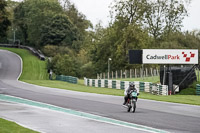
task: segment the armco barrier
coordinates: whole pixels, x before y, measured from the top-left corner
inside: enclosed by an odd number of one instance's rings
[[[72,77],[72,76],[56,75],[56,80],[65,81],[65,82],[69,82],[69,83],[77,84],[78,81],[78,78],[75,77]],[[85,83],[88,82],[88,78],[87,81],[85,81]],[[86,80],[86,79],[85,79]]]
[[[198,83],[196,86],[196,95],[200,96],[200,85]]]
[[[12,44],[0,44],[1,47],[6,47],[19,48],[26,49],[30,51],[41,60],[45,61],[43,60],[45,60],[45,57],[40,50],[37,50],[31,47],[27,46]]]

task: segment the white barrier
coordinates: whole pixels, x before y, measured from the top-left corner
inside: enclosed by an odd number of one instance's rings
[[[120,80],[116,80],[116,89],[120,89],[121,85],[120,84],[121,81]]]
[[[146,92],[150,92],[150,84],[152,83],[148,82],[145,82],[145,86],[144,91]]]
[[[108,88],[112,88],[112,80],[108,80]]]
[[[105,80],[101,79],[101,87],[104,88],[105,86]]]
[[[95,87],[98,87],[98,79],[96,79],[95,82]]]
[[[89,86],[92,86],[92,79],[89,79]]]
[[[168,87],[167,85],[163,85],[157,84],[152,85],[152,83],[148,82],[141,82],[141,83],[138,81],[134,81],[135,87],[136,87],[138,92],[140,92],[140,89],[144,89],[144,92],[151,92],[152,94],[159,95],[168,95]],[[105,80],[103,79],[99,80],[101,81],[99,85],[98,79],[94,80],[95,79],[90,79],[84,78],[84,84],[87,85],[88,85],[88,81],[89,82],[89,86],[92,86],[99,87],[99,86],[103,88],[105,87]],[[108,88],[112,88],[114,87],[115,89],[115,82],[111,81],[113,80],[108,80]],[[116,82],[116,89],[121,89],[122,82],[119,80],[115,80]],[[124,88],[127,88],[129,86],[130,82],[131,81],[123,81],[124,85]],[[144,87],[143,85],[144,83]],[[152,90],[151,88],[152,86]]]

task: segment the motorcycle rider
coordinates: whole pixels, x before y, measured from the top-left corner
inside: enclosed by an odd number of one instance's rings
[[[126,106],[128,99],[131,98],[130,96],[133,91],[136,91],[137,93],[137,90],[133,82],[130,82],[129,86],[125,89],[124,93],[125,97],[124,95],[124,101],[123,106]],[[138,94],[139,96],[139,93]],[[136,100],[137,100],[137,99],[136,98]]]

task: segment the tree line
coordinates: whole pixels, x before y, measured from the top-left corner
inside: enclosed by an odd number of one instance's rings
[[[110,6],[110,16],[111,20],[108,27],[103,27],[101,23],[93,26],[86,16],[80,12],[78,10],[74,4],[68,0],[25,0],[22,2],[14,2],[10,0],[2,0],[0,3],[0,32],[0,42],[5,41],[13,37],[13,29],[16,29],[16,38],[20,39],[22,45],[28,45],[42,50],[45,55],[52,58],[51,63],[47,66],[50,68],[57,74],[69,75],[73,76],[82,77],[86,76],[91,78],[96,76],[96,73],[106,72],[108,68],[108,58],[112,58],[111,65],[111,71],[138,68],[142,66],[138,65],[132,65],[128,63],[128,49],[160,48],[159,49],[165,48],[169,49],[179,48],[200,49],[200,31],[182,31],[181,29],[184,18],[188,16],[187,6],[192,1],[188,0],[114,0]],[[147,65],[144,67],[151,67],[153,66]]]

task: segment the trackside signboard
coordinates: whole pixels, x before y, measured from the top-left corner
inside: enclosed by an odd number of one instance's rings
[[[143,64],[198,64],[198,50],[196,49],[143,49]]]

